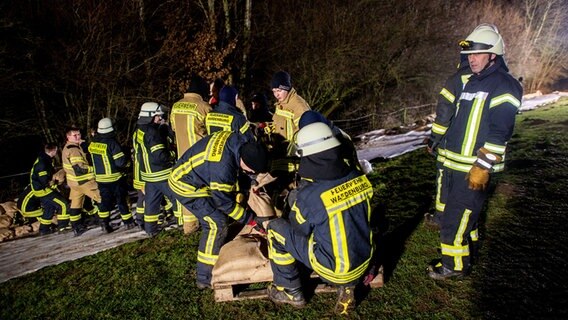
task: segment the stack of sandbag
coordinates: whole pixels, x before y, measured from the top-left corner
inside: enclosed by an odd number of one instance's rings
[[[266,282],[272,280],[272,272],[268,255],[268,243],[266,237],[251,226],[247,224],[235,238],[221,247],[218,259],[212,271],[212,286],[216,287],[217,284],[237,283],[249,283]],[[276,216],[275,211],[270,198],[266,193],[260,191],[258,184],[257,186],[252,188],[247,203],[257,216],[272,218]]]
[[[9,202],[0,203],[0,242],[29,235],[30,234],[38,232],[39,228],[39,222],[37,221],[32,224],[24,225],[20,226],[14,224],[14,218],[18,212],[16,202],[12,201],[7,201]]]

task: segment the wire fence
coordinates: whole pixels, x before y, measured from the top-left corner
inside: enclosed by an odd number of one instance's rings
[[[383,128],[390,128],[408,125],[416,121],[423,119],[427,116],[435,112],[436,103],[430,103],[421,105],[402,108],[388,113],[373,113],[363,116],[357,118],[332,120],[334,124],[352,136],[355,136],[367,132]]]

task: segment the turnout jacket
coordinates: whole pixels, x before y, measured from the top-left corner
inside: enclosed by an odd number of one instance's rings
[[[30,185],[33,196],[40,197],[45,196],[53,192],[50,183],[55,172],[53,164],[53,159],[48,155],[44,152],[40,152],[40,153],[33,165],[30,174]]]
[[[216,208],[235,220],[245,224],[252,218],[252,214],[236,202],[236,194],[238,190],[238,175],[240,168],[240,156],[239,149],[246,141],[241,134],[228,131],[219,131],[200,140],[183,154],[174,167],[168,182],[171,190],[180,196],[189,198],[210,197]],[[198,212],[193,213],[200,218],[209,213]]]
[[[275,112],[273,116],[274,129],[276,133],[282,136],[285,141],[293,141],[293,135],[299,129],[298,126],[301,115],[306,111],[311,110],[307,102],[300,96],[296,92],[295,88],[292,88],[284,101],[275,103]]]
[[[522,88],[518,81],[509,74],[503,60],[499,57],[494,64],[480,73],[471,75],[468,80],[456,103],[456,113],[451,125],[447,130],[438,151],[438,159],[447,168],[468,173],[477,158],[477,152],[482,146],[491,152],[499,155],[504,159],[506,144],[512,135],[517,111],[521,104],[522,94]],[[493,166],[493,172],[498,172],[504,170],[504,164],[502,160]]]
[[[197,93],[185,93],[183,99],[173,104],[170,118],[172,130],[176,133],[176,144],[178,157],[182,155],[189,147],[208,134],[205,125],[205,119],[207,115],[212,109],[210,105],[202,99],[202,97]]]
[[[217,107],[211,112],[207,114],[205,122],[208,134],[220,131],[229,131],[238,132],[245,136],[247,141],[255,141],[254,136],[250,127],[250,124],[243,113],[235,107],[223,101],[220,101]]]
[[[109,133],[97,134],[89,145],[88,150],[91,156],[95,174],[96,182],[107,183],[118,181],[124,174],[124,170],[127,165],[127,160],[122,148],[116,140],[114,131]]]
[[[66,173],[66,179],[69,186],[78,186],[94,179],[94,173],[93,169],[89,164],[85,153],[79,144],[76,144],[71,142],[67,142],[62,151],[62,157],[63,167]]]
[[[144,182],[159,182],[166,181],[172,169],[173,159],[172,155],[167,148],[167,137],[161,134],[157,124],[150,123],[148,124],[139,124],[134,136],[134,152],[136,156],[137,165],[140,173],[140,179]]]
[[[456,99],[459,99],[461,93],[472,74],[466,55],[465,61],[462,57],[462,60],[458,66],[458,70],[451,76],[447,79],[445,84],[440,93],[436,108],[436,117],[431,129],[431,139],[436,147],[442,139],[450,125],[456,112]]]
[[[373,195],[372,185],[366,176],[354,170],[344,177],[334,180],[315,180],[311,182],[304,180],[302,184],[297,190],[297,196],[291,207],[290,218],[291,224],[295,229],[309,238],[309,256],[311,267],[322,277],[334,283],[340,284],[351,282],[361,277],[367,269],[373,253],[373,246],[372,233],[370,228],[371,208],[370,202]]]

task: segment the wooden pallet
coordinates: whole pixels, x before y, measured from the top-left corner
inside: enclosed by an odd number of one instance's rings
[[[249,280],[235,281],[228,283],[217,283],[213,285],[214,295],[216,302],[233,301],[255,299],[263,299],[267,298],[267,288],[257,289],[251,289],[250,286],[254,284],[266,283],[270,283],[273,279],[263,279],[252,282]],[[311,276],[312,283],[311,284],[315,293],[328,293],[337,291],[337,287],[331,286],[324,283],[320,280],[316,273]],[[381,266],[378,273],[375,278],[371,281],[370,286],[372,288],[379,288],[383,286],[383,267]]]

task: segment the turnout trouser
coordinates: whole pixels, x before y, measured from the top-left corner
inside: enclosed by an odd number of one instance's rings
[[[52,220],[54,214],[58,213],[58,217],[63,216],[69,217],[70,212],[69,207],[68,201],[60,194],[55,191],[39,198],[40,202],[43,209],[43,213],[39,219],[40,223],[40,231],[49,231],[51,226]]]
[[[173,211],[177,212],[177,203],[175,200],[174,195],[170,188],[169,188],[167,180],[157,182],[145,182],[144,211],[144,229],[148,234],[153,235],[159,231],[158,225],[160,212],[161,212],[161,204],[164,196],[168,198],[171,202],[173,207]]]
[[[176,195],[178,201],[198,218],[201,228],[201,233],[198,250],[197,263],[197,283],[210,284],[213,268],[218,259],[220,248],[225,243],[225,239],[227,235],[227,228],[229,220],[228,216],[222,212],[218,210],[210,197],[187,198]]]
[[[101,198],[101,202],[99,206],[99,217],[103,221],[108,221],[110,217],[110,213],[114,208],[116,204],[122,219],[125,223],[132,221],[132,214],[129,207],[127,197],[128,199],[128,193],[126,179],[123,177],[115,182],[105,183],[98,183]]]
[[[444,168],[443,188],[446,188],[447,194],[447,199],[443,216],[441,222],[440,236],[441,240],[442,264],[446,267],[458,271],[467,271],[471,262],[471,256],[472,250],[476,250],[478,237],[477,228],[479,216],[487,196],[487,190],[472,190],[468,188],[468,182],[466,179],[466,173]]]

